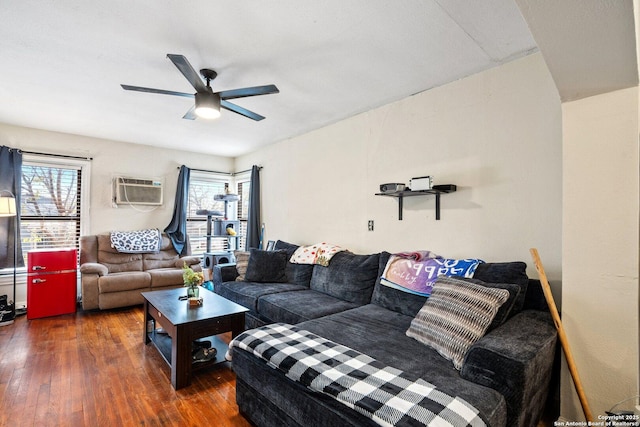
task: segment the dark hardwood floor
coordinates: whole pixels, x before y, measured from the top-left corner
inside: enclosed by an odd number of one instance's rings
[[[235,399],[235,376],[228,365],[199,371],[194,375],[190,386],[176,391],[171,387],[169,367],[152,344],[147,346],[142,343],[143,319],[142,307],[96,312],[86,312],[41,319],[27,320],[25,316],[18,317],[13,325],[0,327],[0,426],[247,426],[251,425],[239,414]]]

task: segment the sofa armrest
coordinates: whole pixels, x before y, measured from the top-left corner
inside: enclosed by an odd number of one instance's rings
[[[104,276],[108,274],[108,269],[105,265],[97,263],[85,263],[80,266],[80,272],[83,274],[96,274],[99,276]]]
[[[197,256],[183,256],[185,257],[178,258],[175,263],[175,267],[178,268],[182,268],[185,262],[187,266],[190,266],[198,264],[201,262],[201,258]]]
[[[489,333],[470,348],[465,358],[460,374],[464,379],[495,389],[503,395],[507,404],[508,425],[524,426],[533,421],[533,426],[542,415],[549,391],[549,385],[555,358],[557,333],[549,313],[531,310],[526,310],[518,314],[499,327]]]
[[[236,268],[236,264],[218,264],[213,266],[213,278],[214,290],[216,285],[225,282],[234,281],[239,275]]]

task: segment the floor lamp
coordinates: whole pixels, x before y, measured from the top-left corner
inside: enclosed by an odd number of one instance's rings
[[[13,302],[9,305],[7,300],[4,306],[0,305],[0,327],[14,323],[15,313],[16,285],[17,239],[17,220],[14,224],[14,239],[13,246],[14,250],[13,257]],[[9,192],[12,196],[4,196],[0,195],[0,217],[17,217],[15,197]]]

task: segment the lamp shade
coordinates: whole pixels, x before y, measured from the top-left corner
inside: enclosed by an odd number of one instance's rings
[[[206,92],[195,93],[195,112],[199,117],[207,119],[214,119],[220,117],[220,98],[219,94]]]
[[[14,197],[6,196],[0,196],[0,217],[7,217],[16,216],[16,203]]]

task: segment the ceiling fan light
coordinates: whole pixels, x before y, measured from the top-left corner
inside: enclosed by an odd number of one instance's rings
[[[195,112],[197,116],[206,119],[215,119],[220,117],[220,97],[218,94],[210,93],[195,93]]]

